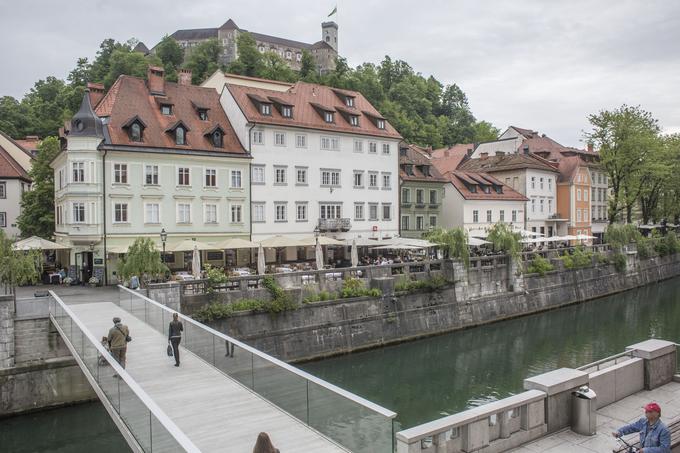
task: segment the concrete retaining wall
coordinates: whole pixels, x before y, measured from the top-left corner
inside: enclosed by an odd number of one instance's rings
[[[466,280],[456,275],[457,283],[439,291],[388,296],[379,299],[363,298],[308,304],[297,310],[279,314],[257,313],[245,313],[211,323],[212,327],[243,340],[257,348],[287,361],[300,361],[359,350],[446,332],[551,309],[616,293],[680,275],[680,255],[670,256],[638,261],[636,255],[629,255],[630,270],[624,273],[617,272],[612,265],[599,265],[591,268],[551,273],[543,277],[534,275],[524,276],[524,292],[504,292],[478,298]],[[486,292],[497,285],[489,281],[484,281]],[[460,291],[459,284],[469,285],[465,291]]]

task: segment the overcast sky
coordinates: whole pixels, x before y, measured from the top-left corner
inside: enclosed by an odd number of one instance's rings
[[[651,110],[667,132],[680,132],[680,0],[572,0],[566,1],[486,0],[306,0],[99,0],[77,1],[39,0],[0,0],[0,95],[22,96],[38,79],[51,75],[64,78],[80,56],[93,58],[100,42],[109,37],[123,42],[133,36],[151,47],[165,34],[181,28],[217,27],[231,17],[243,29],[309,42],[320,40],[320,24],[338,2],[339,49],[353,67],[365,61],[378,63],[386,55],[409,62],[416,71],[434,76],[444,84],[456,83],[466,92],[474,115],[502,129],[509,125],[536,129],[567,145],[582,146],[582,130],[588,129],[587,114],[629,103]]]

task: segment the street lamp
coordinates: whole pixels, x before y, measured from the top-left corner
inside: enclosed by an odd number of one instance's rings
[[[314,233],[315,238],[318,238],[320,234],[320,229],[318,225],[317,225],[313,231]]]
[[[165,263],[165,254],[166,246],[167,234],[164,228],[161,231],[160,236],[162,244],[163,255],[162,258],[162,262]]]

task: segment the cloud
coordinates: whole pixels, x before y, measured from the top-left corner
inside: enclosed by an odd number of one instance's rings
[[[617,107],[623,103],[639,105],[654,113],[666,130],[680,130],[680,91],[677,87],[680,63],[680,2],[618,0],[550,2],[536,0],[492,1],[431,0],[418,2],[403,0],[344,0],[338,7],[340,53],[354,66],[366,61],[379,62],[386,55],[409,62],[415,70],[434,76],[444,83],[458,83],[467,94],[475,116],[503,128],[510,124],[536,129],[568,145],[579,145],[583,130],[588,128],[587,115],[601,109]],[[109,37],[123,41],[135,36],[151,47],[165,34],[180,28],[218,27],[231,16],[241,28],[313,43],[321,37],[320,25],[337,2],[239,0],[235,1],[201,0],[190,3],[177,0],[134,0],[75,2],[55,2],[48,0],[6,1],[0,21],[0,59],[6,63],[0,83],[0,95],[22,96],[37,79],[52,75],[64,78],[80,56],[93,57],[101,40]]]

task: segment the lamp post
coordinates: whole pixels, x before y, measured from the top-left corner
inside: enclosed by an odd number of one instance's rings
[[[162,244],[162,252],[163,250],[162,261],[164,265],[165,263],[165,254],[166,246],[167,234],[164,228],[161,231],[160,236]]]

